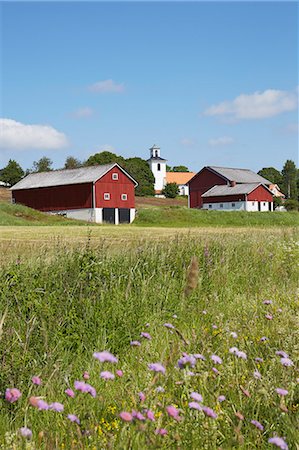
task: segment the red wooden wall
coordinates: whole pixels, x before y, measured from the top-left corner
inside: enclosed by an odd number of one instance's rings
[[[203,168],[189,183],[190,207],[193,208],[198,208],[202,207],[203,201],[201,194],[202,194],[212,187],[216,185],[226,185],[227,181],[220,176],[212,172],[206,168]]]
[[[247,199],[250,201],[260,201],[273,202],[273,196],[264,186],[260,185],[249,194],[248,193]]]
[[[97,181],[95,185],[96,207],[99,208],[135,208],[135,191],[134,182],[123,173],[118,167],[114,167],[105,175],[101,179]],[[118,173],[118,180],[112,180],[112,173]],[[104,193],[110,193],[110,200],[104,200]],[[127,200],[121,200],[121,194],[127,194]]]
[[[241,201],[245,201],[245,194],[240,194],[238,195],[220,196],[215,196],[207,198],[202,198],[204,204],[213,203],[235,202]]]

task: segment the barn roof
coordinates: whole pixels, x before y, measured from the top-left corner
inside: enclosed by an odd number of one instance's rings
[[[196,174],[192,172],[166,172],[166,182],[169,183],[175,183],[179,185],[184,185]]]
[[[231,195],[248,194],[254,190],[256,188],[261,185],[270,192],[268,188],[260,183],[244,183],[240,184],[236,184],[235,186],[220,185],[216,185],[211,188],[203,194],[202,193],[202,197],[227,196]]]
[[[257,174],[249,169],[231,168],[212,166],[207,166],[207,168],[219,174],[230,181],[236,181],[236,183],[260,183],[269,185],[271,182],[263,177]]]
[[[137,187],[137,182],[122,168],[116,163],[110,163],[110,164],[85,167],[75,169],[53,170],[55,171],[34,173],[28,175],[9,189],[13,190],[17,190],[37,188],[58,186],[67,185],[87,183],[94,183],[107,173],[111,169],[116,166],[124,172],[134,183]]]

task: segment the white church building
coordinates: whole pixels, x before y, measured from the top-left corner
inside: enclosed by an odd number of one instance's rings
[[[167,160],[162,158],[161,159],[160,148],[154,144],[150,149],[150,157],[147,161],[153,174],[155,178],[155,182],[154,187],[156,196],[163,196],[162,191],[167,183],[177,183],[179,190],[179,195],[188,195],[189,189],[187,184],[190,179],[196,174],[192,172],[166,172],[166,166]]]

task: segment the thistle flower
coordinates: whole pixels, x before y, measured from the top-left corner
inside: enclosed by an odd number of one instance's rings
[[[247,357],[246,353],[242,351],[239,351],[235,354],[240,358],[246,360],[247,358]]]
[[[41,381],[40,377],[36,376],[33,376],[31,380],[33,384],[37,385],[41,385]]]
[[[104,371],[100,373],[100,377],[103,379],[107,380],[111,380],[115,379],[115,375],[112,373],[108,371]]]
[[[179,415],[179,411],[176,407],[172,406],[168,406],[167,405],[166,410],[169,416],[173,418],[178,421],[182,419],[181,418]]]
[[[19,430],[19,434],[20,432],[21,436],[26,438],[27,439],[31,439],[32,437],[32,433],[31,429],[30,429],[26,427],[21,427]]]
[[[283,366],[288,367],[292,366],[294,365],[291,359],[287,357],[283,358],[282,357],[280,361]]]
[[[143,421],[146,419],[144,415],[140,412],[133,410],[132,412],[132,416],[133,418],[138,420]]]
[[[285,396],[288,394],[288,390],[287,390],[280,388],[276,388],[275,390],[278,395]]]
[[[37,405],[38,410],[48,410],[49,408],[49,406],[47,402],[41,399],[38,399],[36,407]]]
[[[283,350],[279,350],[275,352],[276,355],[281,357],[284,358],[289,358],[289,355],[285,352]]]
[[[278,447],[282,450],[288,450],[288,446],[286,442],[282,438],[278,437],[273,437],[269,439],[268,442]]]
[[[205,414],[206,416],[216,419],[218,417],[216,413],[213,411],[214,410],[208,407],[204,406],[203,405],[202,410]]]
[[[213,354],[211,357],[212,361],[216,364],[222,364],[222,359],[218,356]]]
[[[134,340],[130,342],[130,345],[133,346],[141,346],[141,343],[139,341],[135,340]]]
[[[88,393],[93,397],[95,398],[96,396],[96,391],[94,387],[88,384],[83,381],[75,381],[74,384],[75,389],[84,393]]]
[[[128,412],[124,411],[120,413],[119,416],[123,421],[127,422],[131,422],[133,419],[132,414]]]
[[[185,296],[189,296],[192,292],[197,287],[199,270],[198,261],[197,259],[194,255],[191,260],[190,266],[188,267],[187,274],[186,284],[184,292]]]
[[[80,421],[78,417],[76,415],[72,414],[68,414],[67,418],[72,422],[74,422],[78,424],[79,425],[80,425]]]
[[[165,374],[166,370],[164,366],[162,364],[158,363],[150,363],[152,364],[148,364],[148,365],[149,370],[156,371],[154,372],[159,372]]]
[[[148,419],[151,421],[155,421],[155,417],[154,413],[150,410],[147,410],[146,414]]]
[[[9,402],[9,403],[13,403],[17,401],[21,396],[22,394],[19,389],[15,388],[7,388],[5,394],[5,400]]]
[[[255,427],[262,431],[264,430],[264,426],[259,422],[256,420],[251,420],[251,422],[249,422],[255,426]]]
[[[186,355],[184,356],[178,360],[178,366],[180,369],[184,369],[186,367],[191,367],[193,368],[196,364],[196,358],[192,355]]]
[[[69,388],[68,388],[64,391],[66,395],[72,398],[76,397],[75,396],[75,394],[73,390]]]
[[[189,404],[188,405],[190,409],[195,409],[201,411],[202,411],[202,407],[198,402],[194,401],[193,402],[189,402]]]
[[[202,402],[203,400],[202,394],[201,396],[200,394],[196,392],[192,392],[190,395],[191,398],[197,402]]]
[[[146,332],[141,332],[141,337],[144,337],[146,339],[151,340],[152,338],[150,334]]]
[[[64,410],[64,406],[60,403],[58,402],[55,402],[51,403],[48,407],[48,409],[58,412],[62,412]]]
[[[93,357],[101,362],[105,362],[116,363],[118,362],[118,357],[117,359],[114,355],[107,351],[102,351],[104,352],[97,352],[93,353]]]

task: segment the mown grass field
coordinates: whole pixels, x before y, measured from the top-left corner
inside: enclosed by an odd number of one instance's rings
[[[25,448],[25,439],[19,430],[24,426],[33,432],[28,438],[27,448],[38,449],[112,449],[178,448],[183,449],[264,449],[275,448],[268,439],[281,437],[289,449],[298,449],[299,378],[298,365],[299,344],[298,335],[298,234],[296,227],[228,228],[186,228],[103,227],[18,227],[1,227],[0,305],[1,390],[0,437],[1,448]],[[117,363],[97,361],[92,353],[108,350],[119,359]],[[18,388],[22,396],[12,403],[5,398],[6,389]],[[194,256],[198,264],[190,275],[187,268]],[[153,370],[153,363],[161,363],[166,373]],[[41,385],[32,384],[32,376],[40,377]],[[65,389],[73,389],[75,397],[68,397]],[[286,396],[276,392],[278,388],[287,390]],[[282,361],[282,350],[289,357]],[[140,345],[131,345],[131,341],[139,341]]]

